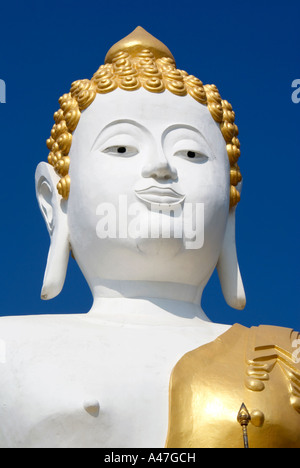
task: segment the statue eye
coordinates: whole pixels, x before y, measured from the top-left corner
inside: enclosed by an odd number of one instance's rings
[[[108,147],[102,151],[102,152],[113,155],[120,156],[133,156],[137,154],[138,152],[137,148],[130,146],[123,145],[119,145],[117,146],[112,146]]]
[[[191,150],[180,150],[175,153],[175,156],[179,156],[188,159],[192,159],[198,162],[204,162],[208,160],[208,157],[204,154],[203,153]]]
[[[123,147],[118,147],[117,150],[117,152],[121,154],[126,153],[127,149],[128,148],[121,146]]]

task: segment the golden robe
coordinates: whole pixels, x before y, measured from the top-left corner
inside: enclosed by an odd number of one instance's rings
[[[236,418],[242,403],[245,404],[251,416],[251,421],[248,426],[249,448],[300,448],[300,363],[300,346],[299,333],[287,328],[271,326],[263,326],[249,328],[236,324],[214,341],[184,355],[174,367],[170,381],[169,424],[166,448],[243,448],[242,429]]]

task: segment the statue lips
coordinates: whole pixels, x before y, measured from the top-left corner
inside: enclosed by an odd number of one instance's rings
[[[167,206],[176,205],[181,203],[185,200],[185,195],[180,194],[173,189],[169,187],[163,187],[151,186],[147,188],[140,190],[136,190],[135,192],[138,198],[143,201],[152,204],[163,206]]]

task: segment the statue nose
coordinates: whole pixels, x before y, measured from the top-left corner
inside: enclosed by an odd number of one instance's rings
[[[165,160],[161,160],[154,162],[156,163],[149,163],[144,166],[142,172],[142,176],[146,178],[151,178],[167,180],[169,179],[173,180],[177,179],[178,174],[177,173],[177,169],[170,165],[166,158],[163,159]]]

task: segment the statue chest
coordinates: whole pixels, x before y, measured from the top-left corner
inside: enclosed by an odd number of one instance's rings
[[[166,439],[168,423],[169,381],[173,367],[184,353],[196,347],[199,343],[199,332],[192,329],[185,331],[178,327],[172,330],[158,329],[152,326],[146,329],[131,327],[84,327],[63,327],[55,331],[49,328],[46,336],[34,335],[30,341],[25,340],[16,353],[14,342],[7,342],[7,362],[4,366],[5,382],[0,391],[1,405],[1,445],[14,447],[163,447]]]

